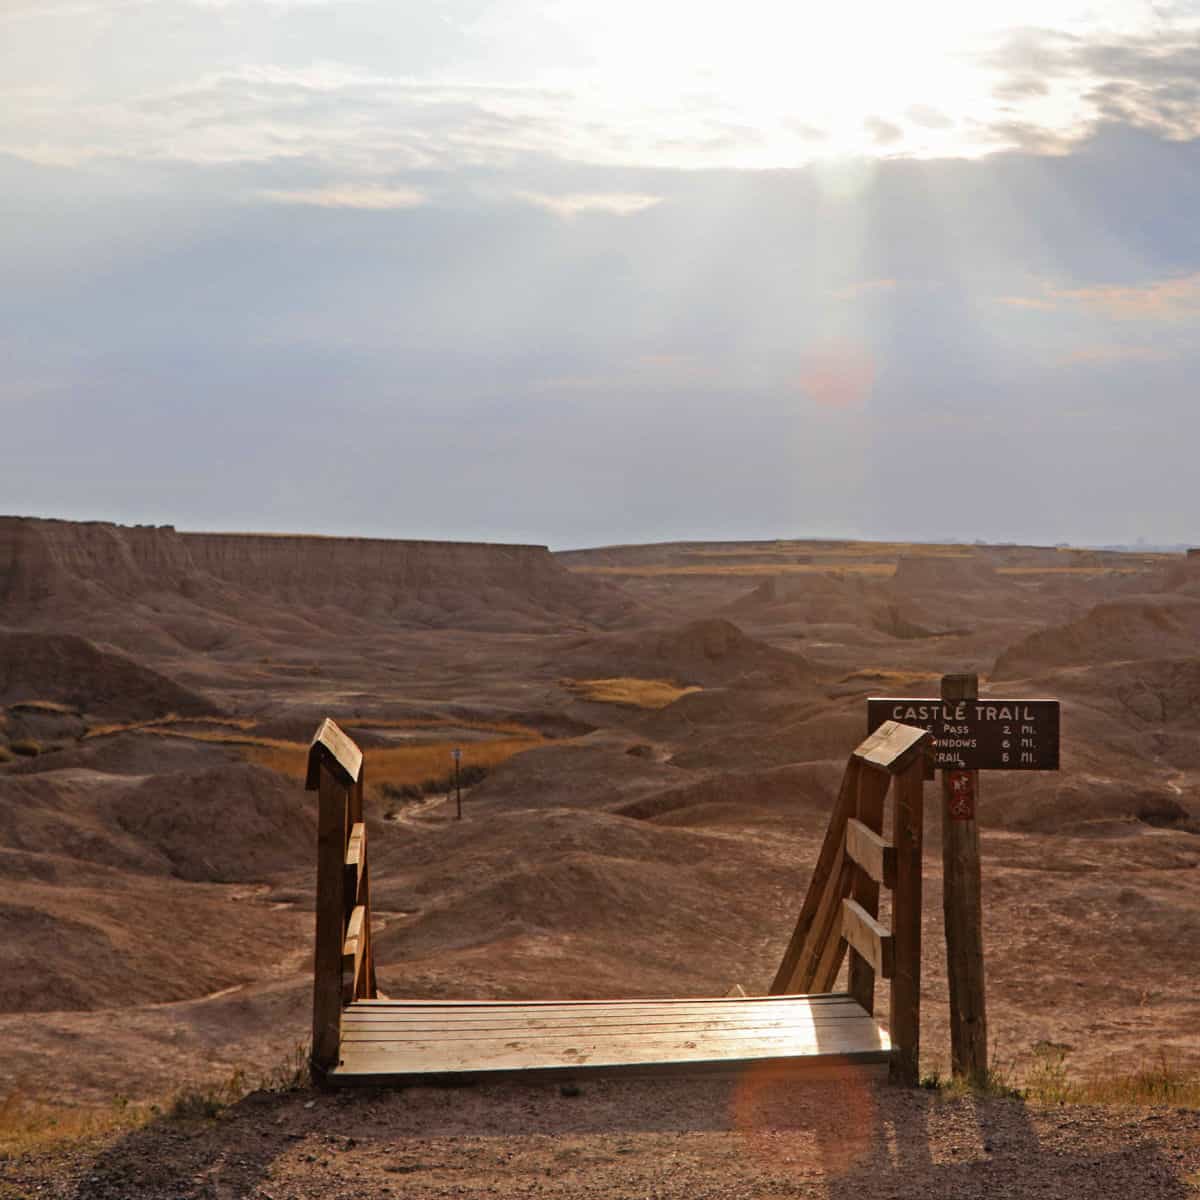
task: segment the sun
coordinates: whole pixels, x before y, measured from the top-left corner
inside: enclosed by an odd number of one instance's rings
[[[1145,8],[1127,3],[1078,4],[1063,0],[948,3],[944,0],[786,5],[774,0],[742,0],[732,5],[663,0],[648,4],[641,0],[560,0],[543,10],[561,36],[558,46],[571,45],[568,68],[546,62],[543,81],[575,90],[597,124],[622,127],[626,140],[643,152],[656,149],[668,163],[685,147],[705,147],[725,165],[782,166],[839,156],[940,155],[970,156],[997,148],[993,128],[1003,120],[1005,100],[996,90],[1009,66],[996,56],[1026,29],[1135,28]],[[1078,115],[1064,89],[1051,88],[1022,102],[1033,120],[1047,125],[1070,124]]]

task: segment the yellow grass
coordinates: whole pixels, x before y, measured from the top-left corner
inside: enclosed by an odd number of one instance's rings
[[[699,686],[682,687],[666,680],[629,677],[574,680],[566,679],[560,681],[562,686],[582,699],[648,709],[662,709],[684,695],[702,690]]]
[[[132,1128],[145,1124],[154,1115],[150,1107],[117,1101],[107,1108],[73,1108],[47,1105],[28,1096],[17,1086],[0,1099],[0,1157],[19,1157],[61,1144]]]
[[[716,558],[734,555],[741,556],[754,555],[763,557],[808,555],[824,560],[870,557],[886,559],[905,555],[935,557],[970,558],[977,557],[973,551],[960,545],[944,544],[923,544],[880,542],[852,542],[836,547],[824,546],[801,542],[789,542],[763,546],[744,545],[727,548],[690,548],[675,552]]]
[[[374,787],[386,784],[418,786],[430,780],[444,781],[452,774],[453,764],[450,752],[456,745],[462,749],[462,763],[490,768],[519,753],[548,741],[535,729],[513,722],[488,722],[437,717],[392,719],[343,717],[340,722],[348,727],[429,730],[433,740],[421,744],[374,748],[367,752],[367,782]],[[250,719],[206,718],[186,718],[173,715],[150,721],[98,727],[88,732],[89,737],[121,732],[138,732],[146,735],[228,746],[238,749],[245,760],[300,780],[305,777],[309,743],[256,735],[251,731],[256,723]],[[494,732],[503,736],[475,741],[449,740],[444,736],[447,729],[467,729]],[[179,725],[207,725],[211,728],[175,728]]]
[[[63,703],[45,700],[28,700],[11,703],[8,707],[10,711],[25,711],[46,713],[56,715],[67,715],[74,716],[78,714],[78,709]]]
[[[462,743],[450,740],[411,746],[374,748],[366,752],[365,777],[368,784],[377,787],[384,784],[418,786],[430,779],[445,780],[453,773],[452,749],[458,746],[462,749],[462,764],[491,768],[524,751],[546,744],[547,739],[532,730],[523,735]],[[277,745],[243,745],[242,753],[246,760],[298,779],[303,779],[306,772],[308,745],[298,743],[282,743]]]
[[[406,718],[398,719],[339,717],[337,722],[346,728],[391,729],[440,729],[447,728],[479,730],[525,736],[534,732],[528,727],[515,722],[496,722],[448,717]]]
[[[686,576],[763,577],[776,577],[782,575],[824,574],[839,573],[885,577],[892,576],[896,564],[885,562],[847,562],[843,563],[757,563],[669,566],[646,565],[630,566],[568,566],[569,570],[575,573],[603,576],[652,577]]]
[[[1089,575],[1093,576],[1104,575],[1137,573],[1144,568],[1138,567],[1094,565],[1090,566],[1010,566],[997,568],[995,573],[1013,576],[1044,575]]]
[[[253,719],[209,716],[187,717],[171,713],[162,717],[141,721],[98,725],[88,729],[84,738],[106,736],[122,732],[139,731],[161,731],[177,724],[203,725],[244,730],[252,729],[256,723]]]
[[[243,741],[259,744],[271,744],[272,739],[264,739],[248,733],[258,725],[256,719],[212,716],[187,717],[172,713],[162,717],[141,721],[97,725],[87,730],[86,738],[106,736],[123,732],[145,732],[210,741]],[[495,722],[447,717],[400,718],[394,719],[338,716],[339,723],[348,728],[407,729],[437,729],[448,728],[481,730],[524,735],[531,731],[526,726],[513,722]],[[212,734],[196,730],[176,730],[177,725],[212,727]],[[223,731],[236,730],[250,734],[244,739]]]
[[[929,680],[941,677],[935,672],[918,672],[883,669],[861,669],[842,677],[838,682],[847,683],[859,681],[891,686],[907,685],[919,680]]]
[[[180,730],[168,728],[151,728],[143,731],[153,736],[168,737],[192,741],[234,746],[248,746],[277,749],[286,749],[298,744],[284,739],[262,737],[248,733],[232,733],[222,730]]]
[[[1050,1104],[1069,1103],[1093,1105],[1167,1105],[1200,1108],[1200,1075],[1185,1072],[1173,1066],[1165,1051],[1160,1052],[1156,1060],[1144,1062],[1136,1071],[1128,1071],[1123,1063],[1115,1062],[1110,1067],[1083,1079],[1073,1079],[1066,1065],[1066,1051],[1059,1047],[1044,1044],[1035,1049],[1034,1062],[1026,1077],[1026,1095],[1031,1099]]]

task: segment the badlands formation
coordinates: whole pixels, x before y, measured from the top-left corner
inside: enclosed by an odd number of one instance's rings
[[[984,775],[980,796],[990,1037],[998,1061],[1020,1076],[1052,1047],[1079,1076],[1166,1056],[1182,1068],[1200,1066],[1195,964],[1200,956],[1200,562],[1180,557],[1011,546],[928,546],[817,541],[673,544],[552,553],[541,547],[233,534],[9,517],[0,519],[0,1039],[5,1076],[44,1100],[85,1106],[158,1099],[181,1087],[278,1065],[308,1036],[315,837],[314,804],[300,781],[305,745],[320,717],[334,716],[365,748],[379,986],[393,997],[661,996],[765,991],[795,919],[847,754],[864,735],[868,695],[935,695],[943,672],[978,671],[985,694],[1057,697],[1063,703],[1061,772]],[[945,1072],[949,1061],[937,804],[928,790],[922,1069]],[[446,789],[453,745],[471,771],[460,823]]]

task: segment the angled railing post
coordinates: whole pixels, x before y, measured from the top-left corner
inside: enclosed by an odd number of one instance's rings
[[[849,760],[822,849],[794,931],[770,989],[771,994],[832,991],[842,962],[849,949],[849,994],[868,1013],[873,1013],[875,982],[880,975],[891,983],[892,1078],[901,1083],[917,1083],[919,1053],[921,870],[925,758],[932,739],[926,730],[888,721],[856,748]],[[878,923],[879,885],[893,889],[891,932]],[[883,814],[889,786],[894,790],[894,834],[890,845],[882,835]]]

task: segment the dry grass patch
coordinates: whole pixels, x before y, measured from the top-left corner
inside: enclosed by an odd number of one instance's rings
[[[1175,1106],[1200,1108],[1200,1075],[1179,1070],[1171,1064],[1165,1051],[1161,1051],[1156,1059],[1131,1072],[1114,1063],[1112,1070],[1096,1073],[1084,1079],[1073,1079],[1066,1064],[1067,1052],[1062,1046],[1042,1045],[1035,1050],[1033,1065],[1027,1073],[1025,1095],[1030,1099],[1050,1104],[1067,1103],[1092,1105]]]
[[[910,672],[886,669],[860,669],[841,678],[840,683],[860,682],[890,686],[907,686],[917,681],[940,679],[940,674],[929,672]]]
[[[1067,1065],[1068,1047],[1053,1043],[1039,1043],[1033,1050],[1032,1061],[1024,1072],[1023,1087],[1016,1082],[1019,1075],[1016,1063],[1004,1067],[995,1060],[981,1083],[973,1085],[964,1080],[943,1076],[937,1066],[923,1077],[921,1086],[950,1095],[971,1094],[1014,1098],[1033,1103],[1050,1105],[1071,1104],[1090,1106],[1167,1106],[1200,1108],[1200,1074],[1186,1072],[1171,1065],[1165,1052],[1131,1073],[1123,1062],[1113,1062],[1110,1068],[1081,1079],[1073,1077]]]
[[[235,729],[244,731],[254,728],[257,722],[253,719],[209,716],[199,716],[185,717],[172,713],[163,717],[140,721],[102,724],[89,728],[84,736],[90,738],[105,736],[126,732],[159,732],[168,731],[175,725],[192,725],[209,726],[221,729]],[[185,733],[180,736],[190,736]]]
[[[462,748],[462,765],[488,770],[521,752],[543,744],[548,740],[538,731],[515,722],[489,722],[442,717],[397,719],[338,717],[340,723],[347,728],[403,729],[430,730],[430,739],[420,744],[372,748],[368,753],[367,783],[381,791],[386,784],[399,790],[409,786],[426,792],[443,788],[453,774],[452,748]],[[252,732],[256,722],[250,719],[178,717],[174,714],[151,721],[103,726],[89,731],[89,738],[127,731],[236,748],[245,760],[302,781],[305,777],[309,743],[261,736]],[[447,729],[465,729],[493,732],[502,736],[462,742],[446,738]]]
[[[27,1094],[18,1084],[0,1099],[0,1159],[7,1157],[17,1158],[65,1143],[137,1128],[156,1116],[156,1110],[151,1106],[131,1104],[121,1098],[116,1099],[111,1106],[102,1108],[76,1108],[48,1105]]]
[[[795,575],[847,574],[878,577],[889,577],[894,574],[895,564],[891,562],[861,562],[848,560],[844,563],[823,563],[801,564],[779,562],[670,566],[649,565],[627,566],[567,566],[571,572],[598,576],[659,577],[711,576],[756,578]]]
[[[1118,566],[1096,565],[1086,566],[1075,565],[1071,566],[1007,566],[995,568],[998,575],[1019,576],[1035,576],[1040,575],[1063,576],[1103,576],[1136,574],[1146,569],[1138,566]]]
[[[559,684],[581,699],[647,709],[661,709],[678,700],[681,696],[703,690],[697,686],[681,686],[666,680],[629,677],[572,680],[563,678]]]
[[[12,703],[8,707],[10,711],[40,713],[53,715],[74,716],[79,716],[79,708],[63,703],[45,700],[27,700]]]
[[[399,730],[422,729],[440,730],[446,728],[478,730],[526,737],[534,732],[527,726],[514,722],[488,721],[450,717],[401,718],[397,719],[347,717],[337,719],[345,729],[394,729]]]
[[[429,782],[446,783],[453,775],[452,750],[458,745],[462,750],[462,764],[491,769],[517,754],[547,743],[547,739],[535,731],[527,729],[522,736],[481,740],[462,744],[447,740],[411,746],[374,748],[367,752],[365,776],[368,784],[381,790],[386,784],[398,789],[407,786],[418,788]],[[305,779],[308,744],[282,743],[277,745],[246,744],[241,751],[246,760],[300,780]]]

